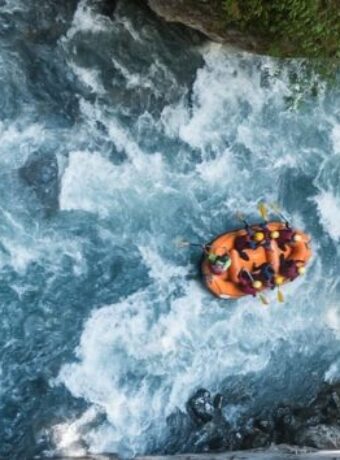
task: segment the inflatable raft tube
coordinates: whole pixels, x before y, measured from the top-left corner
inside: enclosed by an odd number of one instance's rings
[[[265,249],[262,245],[254,249],[245,249],[244,251],[249,257],[248,261],[242,259],[234,247],[235,243],[235,239],[239,236],[246,235],[245,229],[239,229],[219,236],[208,245],[210,254],[223,255],[228,253],[231,259],[231,265],[229,269],[221,275],[214,274],[211,269],[211,266],[206,256],[203,257],[201,268],[204,283],[209,290],[216,296],[220,298],[235,299],[242,297],[246,295],[238,286],[240,270],[245,269],[251,273],[254,265],[259,266],[266,262],[271,263],[276,275],[279,271],[280,257],[282,255],[287,259],[302,261],[306,264],[311,256],[311,250],[309,246],[309,236],[301,231],[295,229],[295,234],[301,235],[301,241],[287,244],[284,251],[279,248],[275,240],[271,240],[271,249]],[[284,223],[280,222],[271,222],[266,225],[271,232],[277,230],[282,230],[286,228]],[[259,225],[253,225],[252,228],[257,228],[261,231]],[[265,287],[258,292],[265,290]],[[284,283],[289,282],[286,279]]]

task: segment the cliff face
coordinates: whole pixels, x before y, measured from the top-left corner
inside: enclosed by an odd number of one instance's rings
[[[242,32],[232,27],[227,27],[225,19],[225,12],[221,0],[147,0],[149,7],[157,14],[162,17],[167,21],[181,23],[199,31],[214,41],[223,43],[227,43],[254,52],[259,52],[265,49],[265,41],[254,37],[250,34]]]
[[[340,58],[340,13],[338,0],[330,0],[326,2],[305,0],[293,0],[285,3],[279,0],[144,0],[154,12],[168,21],[181,23],[200,31],[214,41],[230,44],[249,51],[281,57]]]

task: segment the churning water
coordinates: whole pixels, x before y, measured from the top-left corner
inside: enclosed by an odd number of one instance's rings
[[[272,407],[279,401],[305,401],[313,395],[324,380],[337,378],[340,328],[338,270],[340,259],[340,93],[336,85],[296,104],[298,91],[288,74],[299,71],[299,63],[280,63],[272,59],[236,52],[214,44],[204,44],[195,34],[158,20],[137,2],[121,0],[113,14],[107,1],[0,0],[0,169],[0,302],[1,314],[0,457],[22,460],[43,453],[82,454],[86,452],[117,452],[127,457],[139,453],[191,450],[190,432],[181,429],[186,400],[200,386],[226,394],[225,417],[237,424],[238,416]],[[278,201],[295,224],[311,234],[315,256],[305,277],[284,289],[286,303],[278,304],[273,296],[269,309],[250,298],[236,302],[218,301],[202,288],[198,275],[199,251],[178,250],[172,242],[179,236],[194,241],[208,241],[223,231],[239,226],[234,214],[240,208],[255,222],[257,200]]]

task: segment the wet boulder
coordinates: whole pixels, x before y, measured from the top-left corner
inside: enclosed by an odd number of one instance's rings
[[[295,443],[300,446],[307,446],[314,447],[320,449],[340,449],[340,426],[336,425],[332,425],[318,424],[320,425],[305,427],[301,428],[295,435]]]
[[[48,214],[57,210],[59,205],[59,172],[57,158],[53,153],[46,153],[36,152],[30,156],[22,168],[20,168],[19,173],[21,178],[35,193],[35,194]]]
[[[254,428],[253,432],[252,432],[251,436],[248,437],[247,442],[251,448],[259,448],[269,446],[271,443],[272,438],[270,434],[270,433],[264,431],[258,428]]]
[[[100,8],[100,13],[109,17],[111,17],[113,16],[116,9],[118,0],[103,0],[98,4],[98,8]]]
[[[238,46],[245,49],[253,51],[260,48],[260,41],[251,34],[240,31],[234,28],[226,27],[226,13],[224,5],[220,0],[145,0],[148,5],[155,13],[169,22],[181,23],[189,27],[199,31],[214,41]]]
[[[209,391],[204,389],[199,389],[192,395],[187,404],[187,409],[189,414],[194,421],[199,425],[205,424],[213,419],[215,411],[213,400]]]
[[[187,404],[187,409],[190,416],[195,423],[199,427],[194,436],[193,443],[195,447],[196,451],[208,451],[225,450],[230,444],[230,427],[228,423],[225,419],[222,412],[223,400],[223,396],[220,394],[216,394],[214,398],[209,391],[204,389],[198,389],[189,400]]]
[[[289,406],[280,405],[274,412],[273,418],[275,423],[275,430],[273,438],[276,443],[291,442],[294,437],[294,433],[304,424],[306,419],[310,416],[306,409],[303,414]]]
[[[265,447],[271,444],[274,435],[275,425],[273,420],[269,417],[265,418],[251,418],[245,423],[243,423],[243,427],[238,431],[238,438],[239,439],[235,438],[237,448],[245,449],[252,448],[256,448]]]
[[[227,423],[222,419],[218,420],[214,419],[204,425],[201,429],[196,432],[193,442],[196,451],[215,451],[224,450],[228,448],[230,444],[229,437],[229,432]]]
[[[212,420],[214,413],[215,409],[213,403],[210,392],[204,389],[199,389],[192,395],[187,404],[187,409],[190,416],[198,425],[204,424]]]
[[[168,430],[168,434],[166,445],[164,445],[165,450],[169,452],[173,452],[178,450],[178,445],[182,446],[183,450],[191,451],[192,442],[191,438],[194,426],[192,421],[188,414],[176,409],[173,413],[168,416],[166,420]]]
[[[327,424],[331,424],[335,423],[340,424],[340,384],[336,384],[332,385],[325,385],[314,400],[312,402],[309,406],[313,409],[314,415],[318,417],[320,421]]]

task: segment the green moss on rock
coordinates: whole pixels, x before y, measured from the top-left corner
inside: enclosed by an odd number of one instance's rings
[[[340,0],[221,0],[224,7],[226,28],[230,27],[251,34],[261,40],[262,52],[275,56],[286,57],[305,57],[318,58],[323,57],[340,58]]]

